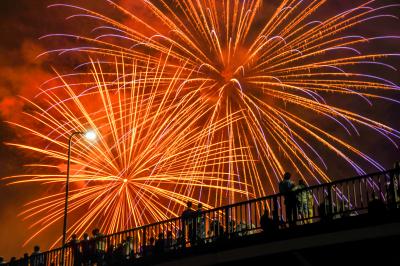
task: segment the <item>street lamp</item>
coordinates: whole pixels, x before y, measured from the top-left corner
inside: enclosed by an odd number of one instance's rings
[[[91,141],[95,141],[97,139],[97,135],[95,131],[91,130],[90,130],[86,132],[85,131],[84,135],[87,140]]]
[[[89,130],[85,132],[80,132],[80,131],[74,132],[69,136],[69,140],[68,141],[67,177],[66,177],[66,193],[65,193],[64,223],[63,223],[63,238],[62,238],[63,253],[64,253],[64,248],[66,243],[66,230],[67,230],[67,209],[68,209],[69,175],[70,175],[71,144],[72,145],[72,139],[75,135],[83,135],[87,140],[92,141],[96,140],[97,136],[94,130]],[[62,260],[64,260],[64,254],[62,256]],[[62,265],[64,265],[64,261],[63,261]]]

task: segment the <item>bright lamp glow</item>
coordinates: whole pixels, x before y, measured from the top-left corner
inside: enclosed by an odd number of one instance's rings
[[[97,135],[96,134],[93,130],[90,130],[85,133],[85,138],[88,140],[93,141],[97,139]]]

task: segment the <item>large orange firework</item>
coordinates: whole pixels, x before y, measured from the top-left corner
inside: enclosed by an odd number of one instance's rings
[[[62,48],[46,52],[64,54],[72,53],[87,54],[101,66],[106,67],[125,60],[135,63],[141,71],[152,73],[160,66],[160,56],[164,57],[164,80],[153,73],[146,77],[148,87],[131,96],[141,111],[131,115],[132,107],[117,97],[119,90],[113,94],[101,82],[84,84],[99,89],[104,110],[112,106],[121,111],[109,110],[100,118],[90,118],[100,127],[104,122],[110,131],[101,133],[112,137],[113,146],[118,152],[97,153],[99,159],[104,156],[111,162],[121,160],[130,161],[135,157],[125,157],[119,154],[131,153],[133,141],[125,143],[125,134],[137,132],[131,129],[118,131],[125,116],[135,123],[143,122],[145,132],[157,138],[163,131],[147,125],[149,121],[156,121],[161,128],[165,128],[164,116],[171,113],[178,115],[179,119],[168,117],[169,125],[178,131],[169,132],[168,140],[162,147],[167,154],[171,154],[172,161],[162,160],[164,169],[176,170],[175,161],[189,151],[188,161],[178,168],[181,179],[166,179],[166,183],[174,187],[174,203],[192,197],[214,206],[236,201],[239,194],[248,197],[265,195],[266,192],[276,192],[277,183],[286,169],[292,169],[307,183],[329,181],[327,158],[350,165],[359,175],[367,165],[383,170],[380,164],[362,150],[362,145],[353,143],[351,135],[359,135],[360,129],[366,129],[384,137],[395,144],[400,137],[399,131],[355,111],[353,105],[372,105],[372,101],[398,102],[387,95],[400,90],[396,84],[367,70],[371,68],[397,70],[385,60],[390,57],[397,58],[400,54],[375,52],[368,48],[371,42],[396,41],[397,36],[365,36],[349,33],[354,28],[381,19],[391,20],[397,17],[385,12],[398,5],[379,6],[376,1],[366,1],[338,14],[327,16],[317,13],[330,1],[324,0],[281,0],[276,6],[266,5],[260,0],[249,1],[237,0],[140,0],[142,12],[131,11],[115,2],[104,0],[125,18],[115,19],[95,11],[67,4],[55,4],[50,7],[67,8],[76,11],[69,19],[95,20],[93,31],[85,35],[53,34],[44,37],[76,38],[82,45]],[[129,226],[149,221],[148,216],[159,219],[175,215],[168,204],[161,206],[151,198],[140,197],[142,204],[154,206],[154,213],[147,213],[140,222],[126,224]],[[124,217],[111,215],[103,223],[110,231],[125,228],[117,225],[125,221]],[[97,201],[100,195],[114,195],[99,185],[99,190],[85,202],[90,205]],[[89,63],[82,62],[76,69],[81,70],[71,76],[85,79],[92,74],[84,72]],[[125,177],[135,176],[129,163],[117,168]],[[141,98],[161,97],[160,106],[150,107]],[[93,169],[82,173],[80,178],[90,182],[99,172]],[[85,119],[92,115],[100,115],[94,110],[82,112],[84,105],[80,105],[78,112]],[[150,158],[166,156],[150,148],[142,151]],[[57,142],[65,148],[66,135],[71,129],[52,132],[61,135],[64,141]],[[182,120],[198,129],[180,132]],[[51,206],[59,218],[62,198]],[[77,221],[71,231],[84,228],[87,224],[82,219]],[[66,113],[68,120],[76,117],[75,112],[61,108],[60,113]],[[55,89],[51,89],[58,103],[66,100]],[[125,187],[125,182],[116,182],[114,191]],[[188,195],[182,188],[187,182],[192,186]],[[151,188],[149,193],[166,193],[160,188]],[[162,84],[154,97],[153,83]],[[67,89],[73,100],[78,98],[72,89]],[[85,188],[75,193],[93,193]],[[119,75],[115,70],[107,74],[115,77]],[[205,182],[211,192],[204,193]],[[86,161],[84,165],[90,169],[92,164]],[[36,181],[25,177],[23,182]],[[65,157],[64,153],[56,152],[57,156]],[[133,202],[133,197],[122,204]],[[109,175],[100,175],[108,181]]]
[[[246,184],[228,185],[228,180],[222,172],[215,173],[212,167],[220,167],[222,159],[232,153],[241,153],[240,148],[235,148],[229,151],[222,149],[224,143],[215,143],[201,146],[197,145],[198,141],[208,135],[208,131],[198,127],[198,113],[190,107],[193,95],[183,99],[174,96],[177,89],[185,89],[180,80],[186,80],[190,76],[182,76],[180,68],[174,75],[166,77],[164,72],[167,65],[160,64],[156,69],[140,68],[134,63],[126,65],[123,61],[110,68],[111,74],[102,69],[98,63],[92,63],[93,81],[87,80],[86,86],[66,83],[46,89],[40,94],[41,104],[29,100],[32,110],[27,115],[34,123],[34,128],[19,124],[13,124],[30,133],[32,138],[42,145],[9,144],[35,152],[45,158],[42,163],[28,166],[36,168],[34,174],[14,176],[13,184],[35,182],[46,185],[50,194],[29,203],[26,210],[21,215],[26,219],[35,218],[36,222],[32,226],[36,231],[28,241],[58,222],[62,219],[65,199],[65,165],[67,161],[68,139],[74,132],[84,132],[89,129],[94,130],[99,138],[94,143],[77,136],[73,139],[71,164],[69,210],[70,221],[68,228],[69,234],[75,233],[82,234],[94,227],[99,227],[102,232],[111,233],[178,216],[185,206],[187,201],[204,202],[206,208],[212,207],[207,203],[212,200],[221,200],[225,195],[214,192],[221,189],[229,194],[247,194]],[[225,121],[219,121],[214,126],[221,129],[225,128]],[[230,120],[241,119],[235,113]],[[247,160],[236,156],[234,160]]]

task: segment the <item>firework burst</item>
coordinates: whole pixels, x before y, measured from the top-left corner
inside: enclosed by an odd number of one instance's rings
[[[174,186],[173,202],[181,202],[188,197],[196,198],[213,206],[236,201],[240,195],[246,198],[264,195],[268,192],[276,192],[278,182],[286,169],[293,169],[306,183],[329,181],[327,159],[350,165],[358,174],[362,174],[366,166],[382,170],[382,166],[353,141],[364,128],[386,138],[395,145],[400,137],[400,132],[353,109],[354,105],[370,105],[376,101],[399,102],[388,96],[400,90],[396,84],[367,70],[373,67],[396,72],[395,67],[387,63],[386,58],[397,58],[399,54],[372,51],[369,43],[400,39],[398,36],[365,36],[348,32],[354,29],[380,19],[398,19],[386,12],[397,5],[378,6],[377,1],[366,1],[340,13],[328,16],[318,13],[330,2],[325,0],[282,0],[274,7],[264,5],[262,1],[223,0],[219,1],[208,0],[140,1],[146,14],[151,14],[151,18],[137,14],[112,1],[104,0],[125,18],[114,19],[96,11],[66,4],[57,4],[50,7],[71,9],[74,13],[69,19],[95,20],[92,32],[85,35],[63,34],[51,34],[44,37],[77,39],[82,45],[51,50],[43,54],[87,54],[98,61],[98,67],[105,67],[127,60],[146,73],[146,87],[130,96],[137,105],[133,106],[117,91],[113,97],[107,82],[78,82],[73,86],[94,86],[98,89],[104,111],[101,118],[92,118],[84,123],[99,129],[103,122],[110,131],[98,133],[110,136],[111,151],[97,154],[99,162],[104,162],[103,156],[110,161],[134,162],[142,157],[146,165],[161,160],[162,169],[178,171],[179,180],[167,178],[157,182]],[[133,157],[132,139],[140,128],[154,140],[169,135],[162,146],[163,152],[151,149],[156,141],[141,149],[141,157]],[[119,181],[111,184],[115,192],[127,186],[122,181],[141,172],[134,163],[119,163],[119,174],[103,175],[105,179],[116,181],[111,177],[118,176]],[[46,95],[53,91],[54,105],[72,121],[77,118],[75,112],[61,108],[65,101],[56,87],[46,90]],[[149,217],[166,218],[162,210],[176,216],[176,211],[170,212],[151,198],[148,203],[140,196],[142,204],[154,206],[154,213],[148,213]],[[88,172],[81,172],[80,178],[95,184],[98,169],[85,161]],[[83,62],[75,68],[82,71],[61,78],[79,77],[84,80],[93,75],[84,70],[93,62]],[[126,220],[112,214],[103,224],[114,231],[123,227],[114,225]],[[64,140],[56,143],[65,149],[66,132],[73,131],[69,128],[52,132]],[[84,105],[80,104],[78,110],[83,119],[99,115],[93,110],[84,112]],[[108,186],[99,187],[95,201],[99,195],[114,196]],[[163,79],[156,75],[160,62],[160,55],[164,56]],[[180,126],[181,120],[196,128],[193,132]],[[107,73],[107,78],[119,76],[118,67]],[[60,216],[61,197],[53,209]],[[73,102],[79,98],[71,89],[67,89]],[[164,194],[164,190],[152,188],[148,191]],[[207,181],[213,193],[203,190]],[[159,99],[154,107],[147,105],[154,99]],[[76,150],[92,151],[76,144]],[[189,183],[191,187],[189,195],[183,187]],[[64,152],[56,152],[57,157],[65,158]],[[160,167],[147,171],[157,174]],[[36,181],[25,176],[23,182]],[[81,219],[72,230],[83,225]],[[138,184],[128,181],[133,190]],[[167,117],[172,113],[182,119]],[[194,160],[182,161],[181,156]],[[141,222],[149,221],[146,214]],[[171,122],[166,129],[165,119]],[[155,128],[151,121],[158,121]],[[76,190],[77,195],[86,191]],[[139,123],[143,127],[131,127]],[[152,168],[144,165],[143,170]],[[156,91],[153,84],[159,84]]]
[[[178,216],[185,206],[187,201],[199,202],[203,200],[206,208],[212,207],[208,204],[209,199],[218,200],[224,196],[213,191],[222,190],[230,194],[247,194],[246,184],[239,184],[242,190],[227,185],[228,181],[221,172],[214,173],[213,168],[221,166],[221,159],[233,152],[241,153],[237,147],[229,151],[223,150],[224,142],[201,146],[195,144],[209,132],[198,127],[197,114],[190,106],[192,100],[173,97],[178,87],[182,87],[180,79],[186,80],[189,76],[182,76],[178,68],[175,76],[164,78],[164,65],[159,65],[158,69],[146,69],[139,70],[136,64],[125,65],[125,62],[117,62],[110,75],[101,69],[101,65],[92,63],[93,82],[87,82],[87,86],[66,83],[44,90],[39,96],[44,104],[38,104],[29,100],[34,109],[28,116],[35,121],[35,129],[19,124],[13,124],[30,133],[32,137],[43,143],[43,147],[18,144],[9,144],[20,148],[29,150],[44,156],[46,162],[29,166],[36,168],[35,174],[9,177],[15,179],[12,184],[36,182],[48,186],[48,195],[27,204],[27,210],[20,214],[27,219],[36,218],[33,228],[39,228],[28,241],[62,219],[64,202],[65,168],[68,147],[67,140],[73,132],[83,132],[89,128],[95,131],[100,139],[93,143],[77,136],[73,139],[71,165],[69,207],[68,213],[71,221],[68,230],[70,234],[75,233],[81,234],[96,226],[106,233],[111,233]],[[225,121],[221,121],[213,126],[221,129],[225,128]],[[241,119],[234,113],[231,120]],[[245,158],[236,156],[234,160],[245,160]],[[199,196],[199,190],[203,192],[203,197]]]

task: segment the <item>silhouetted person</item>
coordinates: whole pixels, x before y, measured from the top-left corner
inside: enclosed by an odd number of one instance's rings
[[[70,242],[67,245],[71,247],[73,259],[73,265],[76,266],[81,266],[81,253],[79,249],[79,241],[76,234],[72,234]]]
[[[203,210],[202,207],[203,207],[202,203],[198,203],[197,208],[196,214],[197,224],[197,242],[201,244],[203,244],[205,239],[205,218],[203,214]]]
[[[29,264],[29,255],[28,253],[24,253],[22,260],[22,265],[24,266],[28,266]]]
[[[193,242],[195,233],[194,223],[196,212],[192,210],[192,204],[191,202],[187,202],[187,206],[186,210],[183,211],[181,216],[182,222],[182,227],[183,241],[182,245],[185,246],[186,240],[186,232],[188,235],[189,240],[193,246]]]
[[[4,259],[3,257],[0,257],[0,265],[1,265],[5,264]]]
[[[291,176],[290,172],[286,172],[283,177],[283,179],[279,184],[279,192],[283,194],[284,198],[284,202],[286,207],[286,217],[287,221],[290,225],[294,225],[297,219],[297,202],[296,195],[293,190],[295,186],[294,182],[290,180]]]
[[[92,255],[92,263],[100,263],[103,259],[104,261],[105,251],[105,240],[100,232],[98,228],[96,228],[92,230],[92,234],[93,236],[90,242],[90,246]]]
[[[176,244],[173,238],[172,231],[168,230],[166,234],[165,247],[165,251],[169,251],[176,248],[175,246]]]
[[[155,243],[154,250],[155,255],[161,255],[164,251],[165,241],[164,237],[164,233],[160,233],[159,232],[158,237]]]
[[[133,238],[130,236],[128,236],[124,242],[123,244],[124,248],[124,254],[127,261],[132,261],[134,258],[134,253]]]
[[[266,236],[275,236],[277,233],[279,229],[279,221],[274,221],[269,215],[269,210],[267,209],[265,209],[264,213],[261,217],[260,220],[260,224],[263,231]]]
[[[295,186],[293,190],[295,191],[296,195],[297,208],[297,212],[301,217],[306,224],[309,221],[308,218],[311,218],[313,214],[312,212],[313,204],[313,200],[311,191],[307,190],[304,190],[308,187],[307,186],[304,181],[304,180],[300,179],[297,186]]]
[[[106,252],[105,257],[106,265],[115,265],[115,260],[114,262],[115,254],[114,256],[115,246],[113,244],[109,244]]]
[[[30,257],[30,265],[33,266],[43,266],[45,262],[44,261],[44,257],[42,253],[40,252],[40,248],[37,244],[35,247],[34,245],[34,250]]]
[[[90,264],[92,255],[91,252],[91,248],[90,244],[89,235],[86,233],[84,233],[81,243],[82,255],[82,262],[85,266]]]
[[[368,215],[374,220],[379,220],[384,218],[386,213],[386,207],[384,203],[378,196],[374,195],[373,194],[373,198],[368,204]]]
[[[9,265],[12,266],[16,266],[17,264],[17,262],[16,257],[11,257],[10,262],[9,260]]]

